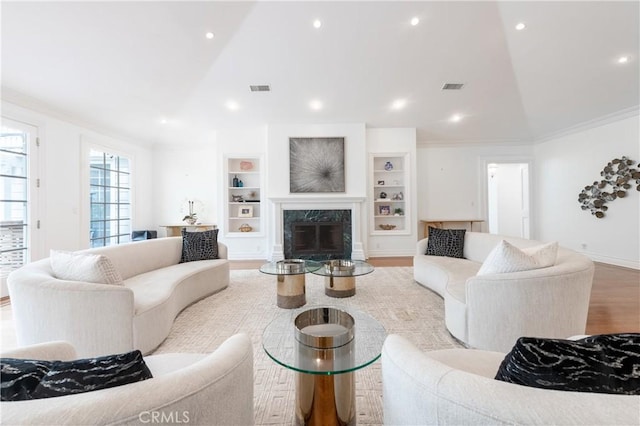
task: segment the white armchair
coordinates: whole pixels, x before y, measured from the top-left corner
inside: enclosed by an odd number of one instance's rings
[[[398,335],[389,335],[384,344],[382,354],[382,370],[384,423],[390,425],[451,425],[478,424],[559,425],[563,424],[580,425],[640,425],[640,396],[547,390],[493,380],[505,353],[468,349],[453,349],[423,352],[406,339]]]
[[[163,423],[183,423],[193,425],[246,425],[254,423],[253,404],[253,351],[250,339],[246,334],[238,334],[229,338],[212,354],[161,354],[143,357],[154,377],[150,379],[127,385],[91,392],[52,398],[0,403],[0,419],[2,424],[56,425],[103,424],[153,424],[153,418],[164,419]],[[71,360],[77,358],[75,349],[67,342],[51,342],[21,348],[1,354],[5,357],[50,360]]]

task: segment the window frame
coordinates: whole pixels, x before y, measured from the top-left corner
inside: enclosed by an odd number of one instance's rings
[[[119,232],[110,236],[103,235],[105,245],[100,245],[95,247],[102,247],[130,242],[135,218],[135,192],[134,188],[135,174],[135,157],[133,153],[115,146],[112,144],[94,140],[85,136],[81,136],[82,174],[81,192],[83,199],[81,204],[82,208],[81,220],[82,244],[88,248],[92,248],[91,225],[93,221],[91,196],[93,184],[91,171],[98,168],[92,167],[91,162],[91,155],[92,151],[96,151],[107,154],[128,159],[129,163],[129,181],[128,185],[129,199],[128,205],[129,207],[129,232],[126,234]],[[116,206],[119,215],[120,203],[106,203],[103,205],[109,205]],[[113,220],[118,221],[120,220],[117,215],[115,219],[110,220],[104,219],[105,223]],[[105,186],[104,188],[121,188],[119,187]],[[116,242],[109,242],[115,237]]]

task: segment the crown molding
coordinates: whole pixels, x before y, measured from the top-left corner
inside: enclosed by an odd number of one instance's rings
[[[417,148],[447,147],[475,147],[498,146],[516,146],[531,145],[534,140],[524,139],[479,139],[475,140],[439,140],[417,141]]]
[[[104,136],[125,142],[137,146],[148,148],[152,148],[153,142],[128,136],[111,128],[96,125],[77,116],[52,105],[15,90],[3,86],[1,89],[0,99],[4,102],[12,104],[18,107],[27,109],[37,113],[46,115],[52,118],[60,120],[68,123],[103,135]]]
[[[608,124],[628,118],[640,115],[640,105],[636,105],[631,107],[612,113],[568,127],[559,131],[550,133],[534,140],[533,143],[538,144],[562,137],[581,132]]]

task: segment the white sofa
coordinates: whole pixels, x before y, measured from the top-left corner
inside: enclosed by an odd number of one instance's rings
[[[406,339],[398,335],[389,335],[384,344],[382,354],[382,373],[384,425],[469,425],[474,424],[491,425],[496,424],[543,425],[640,425],[640,396],[547,390],[493,380],[504,357],[504,353],[467,349],[453,349],[423,352]]]
[[[8,284],[18,345],[22,346],[54,340],[63,340],[71,343],[81,357],[127,352],[138,348],[144,355],[156,348],[167,336],[178,313],[193,302],[226,288],[229,283],[229,268],[226,245],[218,243],[219,259],[180,263],[182,251],[182,237],[169,237],[91,249],[82,252],[107,256],[124,280],[124,285],[99,284],[57,279],[54,275],[49,258],[30,263],[8,275]]]
[[[253,400],[253,351],[250,338],[245,334],[238,334],[229,338],[212,354],[165,354],[145,356],[144,359],[154,378],[126,385],[80,394],[41,399],[0,403],[0,422],[6,425],[22,425],[157,424],[222,425],[248,425],[254,423]],[[22,348],[1,354],[5,357],[29,359],[68,361],[79,358],[73,347],[66,342],[51,342]]]
[[[496,274],[476,275],[486,257],[503,239],[519,248],[531,247],[544,244],[538,241],[507,237],[479,232],[465,232],[463,258],[456,258],[425,255],[429,239],[423,239],[418,242],[413,264],[415,281],[432,290],[444,298],[446,327],[453,336],[470,347],[495,351],[508,352],[520,336],[562,338],[585,333],[586,322],[594,270],[593,262],[585,256],[559,246],[555,266],[526,271]]]

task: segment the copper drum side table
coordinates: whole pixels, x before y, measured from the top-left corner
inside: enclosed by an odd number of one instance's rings
[[[355,372],[373,363],[379,359],[386,332],[384,328],[377,320],[362,312],[334,307],[320,306],[304,310],[296,309],[279,316],[266,327],[263,334],[263,348],[270,358],[278,364],[296,372],[296,424],[301,425],[327,426],[336,425],[354,425],[356,421]]]
[[[277,275],[277,306],[281,308],[289,309],[301,307],[306,303],[305,288],[305,275],[307,271],[311,271],[320,266],[314,263],[307,265],[307,261],[300,259],[290,259],[266,263],[259,268],[260,272],[272,275]]]
[[[368,274],[374,271],[374,267],[363,261],[339,259],[337,260],[330,260],[322,262],[320,267],[315,268],[308,271],[325,277],[325,294],[330,297],[341,298],[353,296],[356,292],[356,277]]]

